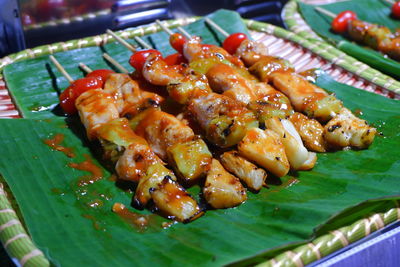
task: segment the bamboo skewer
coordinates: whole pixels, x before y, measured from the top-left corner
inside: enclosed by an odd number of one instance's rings
[[[69,83],[73,83],[74,81],[74,80],[68,73],[65,69],[58,61],[53,55],[50,55],[49,57],[50,59],[56,67],[68,81]]]
[[[205,22],[219,32],[226,38],[229,36],[229,33],[227,32],[218,25],[215,22],[208,18],[205,18]]]
[[[186,38],[190,39],[191,37],[191,36],[186,30],[179,26],[178,28],[177,26],[178,31],[182,33]]]
[[[321,7],[314,7],[315,10],[333,19],[336,18],[337,15],[334,13]]]
[[[93,71],[92,69],[85,64],[81,62],[80,64],[79,62],[79,67],[87,73],[89,73]]]
[[[385,2],[392,5],[395,4],[395,1],[389,0],[382,0]]]
[[[103,58],[105,59],[113,65],[121,72],[127,74],[130,72],[124,67],[108,54],[107,53],[103,53]]]
[[[114,32],[108,29],[106,32],[116,39],[116,40],[132,52],[135,53],[137,49],[132,45],[130,44],[125,40],[119,36]]]
[[[173,33],[170,29],[163,24],[160,20],[156,20],[156,22],[164,31],[170,35],[174,34]]]
[[[148,49],[152,49],[152,47],[144,41],[144,40],[137,36],[134,37],[134,38],[143,48]]]

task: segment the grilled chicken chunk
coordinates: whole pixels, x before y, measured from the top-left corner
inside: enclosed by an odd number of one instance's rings
[[[324,136],[328,143],[335,148],[352,147],[360,149],[367,148],[372,142],[376,134],[376,129],[368,125],[366,121],[359,118],[353,115],[351,111],[343,107],[337,115],[325,125],[324,130]]]
[[[264,44],[260,42],[256,42],[248,39],[246,39],[242,41],[240,45],[237,49],[235,55],[236,56],[238,57],[244,62],[245,66],[249,67],[253,65],[258,61],[264,56],[268,56],[268,49]]]
[[[208,140],[221,147],[228,147],[237,144],[243,137],[248,129],[258,126],[258,122],[252,112],[248,110],[236,101],[225,96],[214,93],[211,93],[192,99],[189,103],[188,109],[194,116],[199,124],[206,132],[206,136]]]
[[[310,117],[316,119],[321,122],[325,122],[328,121],[338,113],[342,107],[342,102],[326,92],[322,89],[310,83],[302,76],[294,73],[284,72],[275,72],[270,75],[274,86],[283,93],[288,96],[295,110],[304,113]]]
[[[203,193],[204,197],[209,205],[216,209],[223,208],[228,208],[236,206],[244,202],[247,198],[246,189],[243,187],[238,178],[227,172],[223,167],[217,159],[213,159],[208,173],[206,179],[203,189]]]
[[[203,210],[199,207],[198,203],[194,200],[192,196],[186,192],[186,190],[173,180],[169,177],[165,177],[158,186],[154,188],[150,188],[150,194],[155,205],[157,209],[166,215],[170,218],[178,221],[186,223],[198,218],[204,214]]]
[[[265,120],[265,124],[267,128],[272,130],[280,136],[283,144],[285,148],[285,150],[291,169],[296,170],[304,170],[308,167],[312,168],[313,166],[307,161],[311,158],[314,159],[314,164],[316,160],[315,153],[308,152],[304,146],[299,134],[293,125],[289,120],[283,119],[279,119],[275,117]]]
[[[141,177],[138,184],[133,201],[138,208],[144,208],[147,204],[151,197],[151,191],[150,189],[154,188],[158,188],[159,186],[165,178],[169,179],[176,180],[174,173],[165,167],[163,163],[161,162],[156,162],[150,165],[146,166],[145,172],[145,176]]]
[[[183,143],[191,140],[195,137],[192,129],[179,120],[174,116],[154,108],[150,108],[142,112],[139,116],[140,117],[139,121],[134,129],[136,133],[146,139],[152,149],[161,159],[166,160],[167,158],[167,151],[169,147],[177,143]]]
[[[175,173],[187,183],[190,184],[202,177],[206,175],[210,167],[212,155],[208,148],[206,144],[202,139],[198,138],[193,140],[182,143],[177,143],[171,146],[167,151],[170,164],[174,167]]]
[[[174,116],[157,109],[152,108],[144,111],[130,120],[130,124],[137,134],[146,139],[155,153],[164,160],[168,160],[178,175],[188,183],[192,183],[205,174],[211,161],[212,156],[203,140],[196,138],[192,129]]]
[[[225,64],[219,63],[221,64],[216,64],[209,69],[206,75],[209,82],[211,88],[216,92],[221,93],[246,105],[251,101],[255,99],[256,97],[252,90],[248,81],[237,73],[233,68]]]
[[[189,61],[187,62],[192,62],[198,60],[210,58],[217,57],[224,59],[235,65],[239,67],[243,67],[243,63],[240,59],[229,54],[227,51],[220,47],[215,45],[207,45],[201,44],[201,38],[194,36],[187,41],[184,45],[183,51],[184,57]]]
[[[119,114],[112,97],[101,89],[93,89],[85,92],[78,97],[75,103],[77,109],[81,120],[84,125],[86,129],[88,138],[92,139],[96,138],[96,129],[102,124],[110,121],[119,117]]]
[[[116,73],[110,75],[106,81],[104,87],[104,91],[108,93],[115,99],[115,103],[121,116],[124,116],[128,114],[132,116],[136,114],[141,110],[152,106],[155,107],[159,106],[164,100],[164,98],[157,94],[150,92],[142,90],[140,82],[135,80],[131,79],[129,75],[125,74],[120,74]]]
[[[191,69],[178,66],[169,66],[160,56],[154,55],[150,55],[146,60],[143,70],[143,76],[150,83],[155,85],[166,86],[169,94],[174,100],[181,104],[186,104],[192,98],[199,94],[206,94],[211,91],[205,76]]]
[[[247,159],[252,161],[256,163],[264,168],[276,176],[281,177],[287,174],[289,170],[290,166],[285,152],[285,148],[282,143],[280,136],[276,133],[268,129],[264,131],[258,128],[252,128],[247,132],[245,136],[242,140],[238,145],[238,150],[240,154]]]
[[[258,167],[244,158],[240,156],[237,151],[230,151],[222,154],[220,160],[225,169],[232,173],[248,186],[247,187],[255,191],[259,191],[264,184],[267,177],[266,173],[263,169]]]
[[[268,56],[262,56],[259,60],[249,67],[249,71],[259,79],[260,81],[265,82],[270,82],[271,80],[271,74],[275,73],[276,72],[294,72],[294,70],[289,62],[283,59],[278,57]]]
[[[308,117],[300,113],[296,112],[290,116],[289,119],[293,124],[297,131],[300,135],[307,149],[317,152],[326,152],[327,145],[323,137],[324,128],[319,122],[313,119],[309,119]]]

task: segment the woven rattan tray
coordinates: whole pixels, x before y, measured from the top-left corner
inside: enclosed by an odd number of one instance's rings
[[[400,98],[400,83],[350,58],[344,57],[338,57],[338,52],[332,50],[328,45],[311,41],[293,33],[272,25],[253,21],[246,21],[248,27],[251,31],[252,37],[256,40],[264,43],[269,47],[271,55],[278,55],[287,59],[300,71],[312,68],[321,68],[337,81],[365,90],[378,93],[391,98]],[[290,266],[303,266],[312,262],[364,237],[388,224],[400,219],[400,212],[399,203],[395,201],[388,201],[381,213],[377,213],[338,229],[326,235],[316,237],[308,243],[288,251],[272,258],[267,256],[263,258],[266,265],[284,264]],[[45,266],[49,264],[42,252],[35,247],[22,225],[8,198],[3,187],[0,187],[0,238],[7,251],[23,265],[30,266]],[[95,46],[114,41],[110,36],[103,35],[42,46],[17,53],[6,57],[0,60],[0,73],[6,65],[14,62],[36,57],[84,47]],[[20,115],[8,93],[5,81],[0,77],[0,118],[18,118]],[[162,30],[155,24],[145,26],[127,30],[117,33],[124,38],[130,38],[156,32]],[[169,27],[175,27],[187,24],[196,20],[195,18],[168,21]],[[353,65],[357,69],[352,73]]]

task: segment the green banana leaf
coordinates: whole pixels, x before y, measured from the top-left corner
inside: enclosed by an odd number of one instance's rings
[[[377,69],[395,78],[400,79],[400,63],[396,61],[386,57],[382,54],[374,50],[352,42],[342,35],[333,32],[330,25],[332,20],[331,18],[318,12],[313,8],[317,5],[310,5],[299,2],[299,8],[303,17],[307,23],[315,32],[329,41],[336,43],[338,48],[359,60],[364,62]],[[389,28],[393,31],[400,27],[400,21],[391,17],[391,6],[380,0],[350,0],[320,6],[338,15],[341,11],[350,10],[356,12],[359,19],[372,23],[385,26]]]
[[[333,216],[350,207],[355,211],[351,219],[360,218],[371,210],[370,205],[357,205],[365,200],[393,196],[389,199],[400,199],[400,163],[398,159],[400,115],[399,102],[335,82],[329,76],[323,75],[318,78],[317,84],[334,93],[352,110],[376,126],[381,134],[367,151],[343,151],[319,154],[318,163],[312,171],[293,172],[279,180],[268,179],[270,187],[256,194],[248,192],[248,201],[237,208],[222,210],[210,210],[204,216],[189,224],[174,224],[163,230],[162,223],[168,221],[147,211],[130,210],[148,217],[149,223],[146,229],[137,228],[111,212],[111,207],[116,201],[130,206],[131,194],[125,185],[117,184],[110,178],[110,171],[104,168],[95,145],[89,143],[85,137],[84,130],[76,117],[65,118],[59,114],[57,104],[57,89],[65,88],[68,84],[49,62],[46,56],[9,65],[4,72],[7,84],[18,106],[24,115],[24,119],[0,120],[0,152],[3,157],[0,163],[0,170],[16,199],[29,232],[35,243],[55,265],[74,266],[78,263],[90,266],[143,266],[156,265],[211,266],[235,263],[250,258],[260,262],[264,258],[256,256],[268,250],[277,252],[310,239],[319,225],[319,232],[324,233],[324,223],[328,221],[338,227],[345,225],[346,220],[334,220]],[[55,55],[75,79],[83,75],[76,67],[78,62],[83,61],[93,68],[106,67],[106,63],[101,60],[101,49],[94,47],[59,53]],[[87,155],[102,169],[104,179],[84,187],[78,187],[77,183],[88,173],[68,167],[70,163],[79,163],[86,159]],[[217,23],[230,21],[229,33],[244,27],[236,13],[221,10],[211,17]],[[70,158],[44,144],[42,140],[54,137],[57,133],[64,136],[63,146],[72,148],[76,156]],[[125,65],[130,53],[117,44],[109,44],[104,49]],[[200,32],[190,32],[203,36],[214,35],[205,28]],[[195,195],[199,190],[195,187],[189,191]]]

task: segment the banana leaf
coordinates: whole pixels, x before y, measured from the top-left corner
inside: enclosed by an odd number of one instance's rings
[[[130,210],[148,218],[149,224],[144,230],[110,212],[112,204],[119,201],[129,207],[131,200],[130,185],[116,184],[110,177],[111,173],[102,162],[95,146],[86,140],[83,128],[76,117],[65,118],[58,112],[56,91],[67,86],[67,81],[50,65],[47,56],[8,65],[4,72],[8,86],[18,106],[23,113],[24,119],[0,120],[0,153],[4,156],[0,162],[0,171],[13,193],[19,206],[28,230],[35,243],[56,266],[74,266],[78,263],[90,266],[146,266],[153,265],[214,266],[240,262],[251,257],[254,264],[264,259],[257,256],[269,250],[277,253],[281,250],[298,244],[313,237],[316,226],[322,234],[327,221],[339,228],[349,222],[343,219],[336,221],[331,217],[353,206],[352,219],[360,218],[371,211],[370,205],[358,205],[366,200],[383,198],[400,199],[400,163],[398,159],[400,115],[399,102],[335,82],[329,76],[323,75],[318,78],[317,84],[334,93],[352,110],[376,126],[381,134],[367,151],[343,151],[319,154],[318,165],[311,171],[293,172],[281,179],[272,179],[268,181],[270,187],[256,194],[249,192],[247,202],[236,208],[223,210],[209,210],[204,216],[189,224],[173,224],[163,230],[163,224],[167,220],[147,211]],[[83,61],[93,68],[106,67],[100,56],[102,49],[94,47],[59,53],[55,55],[75,79],[83,75],[76,67],[78,62]],[[80,188],[77,184],[87,173],[70,167],[70,163],[78,163],[88,158],[100,168],[104,179]],[[70,158],[44,144],[43,140],[51,138],[58,134],[64,136],[63,146],[73,149],[75,157]],[[234,33],[242,23],[236,13],[221,10],[212,17],[217,23],[229,21],[232,27],[226,30]],[[130,53],[115,44],[108,44],[104,49],[128,67],[127,60]],[[208,33],[206,27],[200,32],[191,32],[203,36]],[[199,189],[195,187],[190,192],[197,195]]]
[[[319,35],[336,44],[338,48],[359,60],[364,62],[377,69],[395,78],[400,79],[400,63],[387,57],[376,51],[353,42],[349,42],[343,35],[337,34],[331,30],[331,18],[318,12],[313,8],[317,5],[310,5],[299,2],[299,8],[303,17],[309,26]],[[400,27],[400,21],[391,17],[391,7],[383,1],[378,0],[350,0],[320,6],[338,15],[341,11],[350,10],[356,12],[358,18],[365,21],[388,27],[394,32],[398,28]]]

